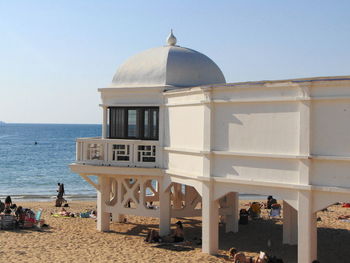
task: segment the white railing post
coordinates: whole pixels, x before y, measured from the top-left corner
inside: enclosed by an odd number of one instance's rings
[[[102,139],[106,139],[107,137],[107,109],[109,109],[105,106],[103,106],[103,116],[102,131]]]

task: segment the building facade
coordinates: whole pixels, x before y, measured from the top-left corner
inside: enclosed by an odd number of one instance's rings
[[[220,214],[225,222],[226,231],[238,232],[238,208],[239,194],[275,195],[283,200],[283,240],[285,244],[298,245],[298,262],[310,262],[317,258],[317,237],[316,212],[336,202],[350,202],[350,76],[235,83],[226,84],[224,76],[218,66],[206,56],[193,50],[177,46],[175,38],[171,32],[165,46],[148,50],[131,58],[118,69],[110,86],[99,90],[102,98],[103,118],[102,136],[98,138],[77,138],[77,161],[70,165],[72,171],[79,174],[97,189],[98,197],[97,205],[98,209],[97,230],[108,231],[111,213],[114,221],[121,221],[126,214],[160,218],[160,235],[169,234],[171,217],[202,216],[202,252],[214,254],[218,249],[218,227]],[[89,176],[98,176],[98,184],[91,180]],[[152,202],[157,204],[157,209],[149,209]]]

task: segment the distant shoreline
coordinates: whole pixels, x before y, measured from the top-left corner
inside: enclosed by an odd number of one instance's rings
[[[0,124],[13,125],[103,125],[100,123],[22,123],[12,122],[8,122],[0,121]]]

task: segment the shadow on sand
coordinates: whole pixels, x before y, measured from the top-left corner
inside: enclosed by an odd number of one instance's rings
[[[257,253],[264,251],[271,255],[284,259],[284,261],[290,263],[297,262],[297,246],[286,245],[282,244],[282,234],[283,230],[281,222],[277,220],[262,220],[249,221],[249,225],[239,225],[239,233],[225,233],[225,226],[221,223],[219,228],[220,234],[220,242],[219,247],[220,249],[218,257],[222,258],[226,258],[226,253],[231,247],[235,247],[240,251],[247,251],[253,253]],[[322,228],[318,228],[318,253],[320,262],[333,262],[335,257],[337,262],[349,262],[350,254],[350,250],[347,248],[350,243],[350,231],[344,229]],[[157,248],[177,251],[187,251],[202,247],[198,242],[201,238],[201,220],[194,218],[177,218],[184,223],[186,240],[191,241],[190,245],[161,243],[153,246]],[[111,230],[110,233],[115,233],[125,235],[139,236],[143,238],[150,229],[158,229],[158,224],[139,225],[131,222],[120,224],[114,222],[114,229],[118,229],[118,225],[123,225],[129,229],[126,231]],[[268,248],[268,240],[270,240],[271,246]]]

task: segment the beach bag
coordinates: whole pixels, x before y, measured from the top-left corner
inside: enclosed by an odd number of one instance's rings
[[[15,228],[16,220],[15,216],[11,215],[2,215],[1,218],[1,229],[6,230],[13,230]]]
[[[86,213],[80,213],[80,217],[83,218],[90,218],[90,213],[88,212],[84,212]]]

